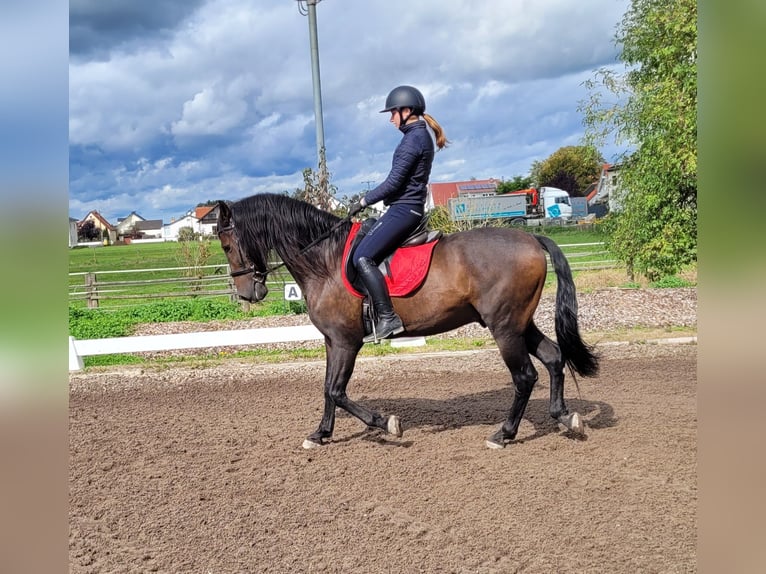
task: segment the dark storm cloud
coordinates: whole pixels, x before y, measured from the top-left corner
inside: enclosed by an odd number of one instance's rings
[[[133,44],[140,40],[145,44],[154,37],[162,37],[168,33],[202,4],[204,0],[70,0],[70,54],[77,57],[88,57],[104,59],[112,48]]]

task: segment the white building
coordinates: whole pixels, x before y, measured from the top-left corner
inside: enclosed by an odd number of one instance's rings
[[[172,219],[170,223],[162,225],[162,239],[175,241],[178,240],[179,232],[181,228],[187,227],[191,228],[194,233],[201,233],[201,229],[199,219],[195,216],[193,211],[190,211],[179,219]]]
[[[77,227],[78,220],[69,216],[69,248],[76,246],[78,242],[78,238]]]

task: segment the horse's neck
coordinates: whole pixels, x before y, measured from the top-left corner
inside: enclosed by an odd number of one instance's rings
[[[280,259],[290,271],[295,280],[302,284],[312,273],[322,274],[328,270],[321,242],[311,247],[308,252],[304,252],[306,246],[310,245],[328,231],[317,232],[308,242],[299,237],[300,233],[296,231],[294,233],[280,232],[273,236],[273,247]],[[305,247],[294,247],[301,244]]]

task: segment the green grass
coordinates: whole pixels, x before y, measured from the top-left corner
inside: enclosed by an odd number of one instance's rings
[[[682,277],[675,275],[664,277],[657,281],[650,283],[650,287],[657,288],[683,288],[690,287],[696,284]]]
[[[69,254],[69,273],[110,270],[176,267],[186,265],[181,258],[179,242],[164,242],[158,243],[119,245],[113,245],[101,247],[85,247],[70,249]],[[217,240],[212,240],[209,264],[226,264],[226,258]]]
[[[549,237],[559,244],[579,243],[604,242],[604,235],[599,229],[597,225],[589,226],[572,225],[568,226],[524,227],[520,228],[530,233]]]

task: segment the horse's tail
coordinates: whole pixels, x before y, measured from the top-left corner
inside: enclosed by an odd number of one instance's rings
[[[598,373],[599,365],[599,360],[592,347],[583,341],[579,332],[578,319],[577,315],[578,309],[575,287],[570,267],[567,260],[562,251],[555,242],[546,237],[534,235],[535,238],[549,255],[557,278],[557,287],[555,321],[555,329],[558,343],[564,359],[569,367],[583,376],[593,376]]]

